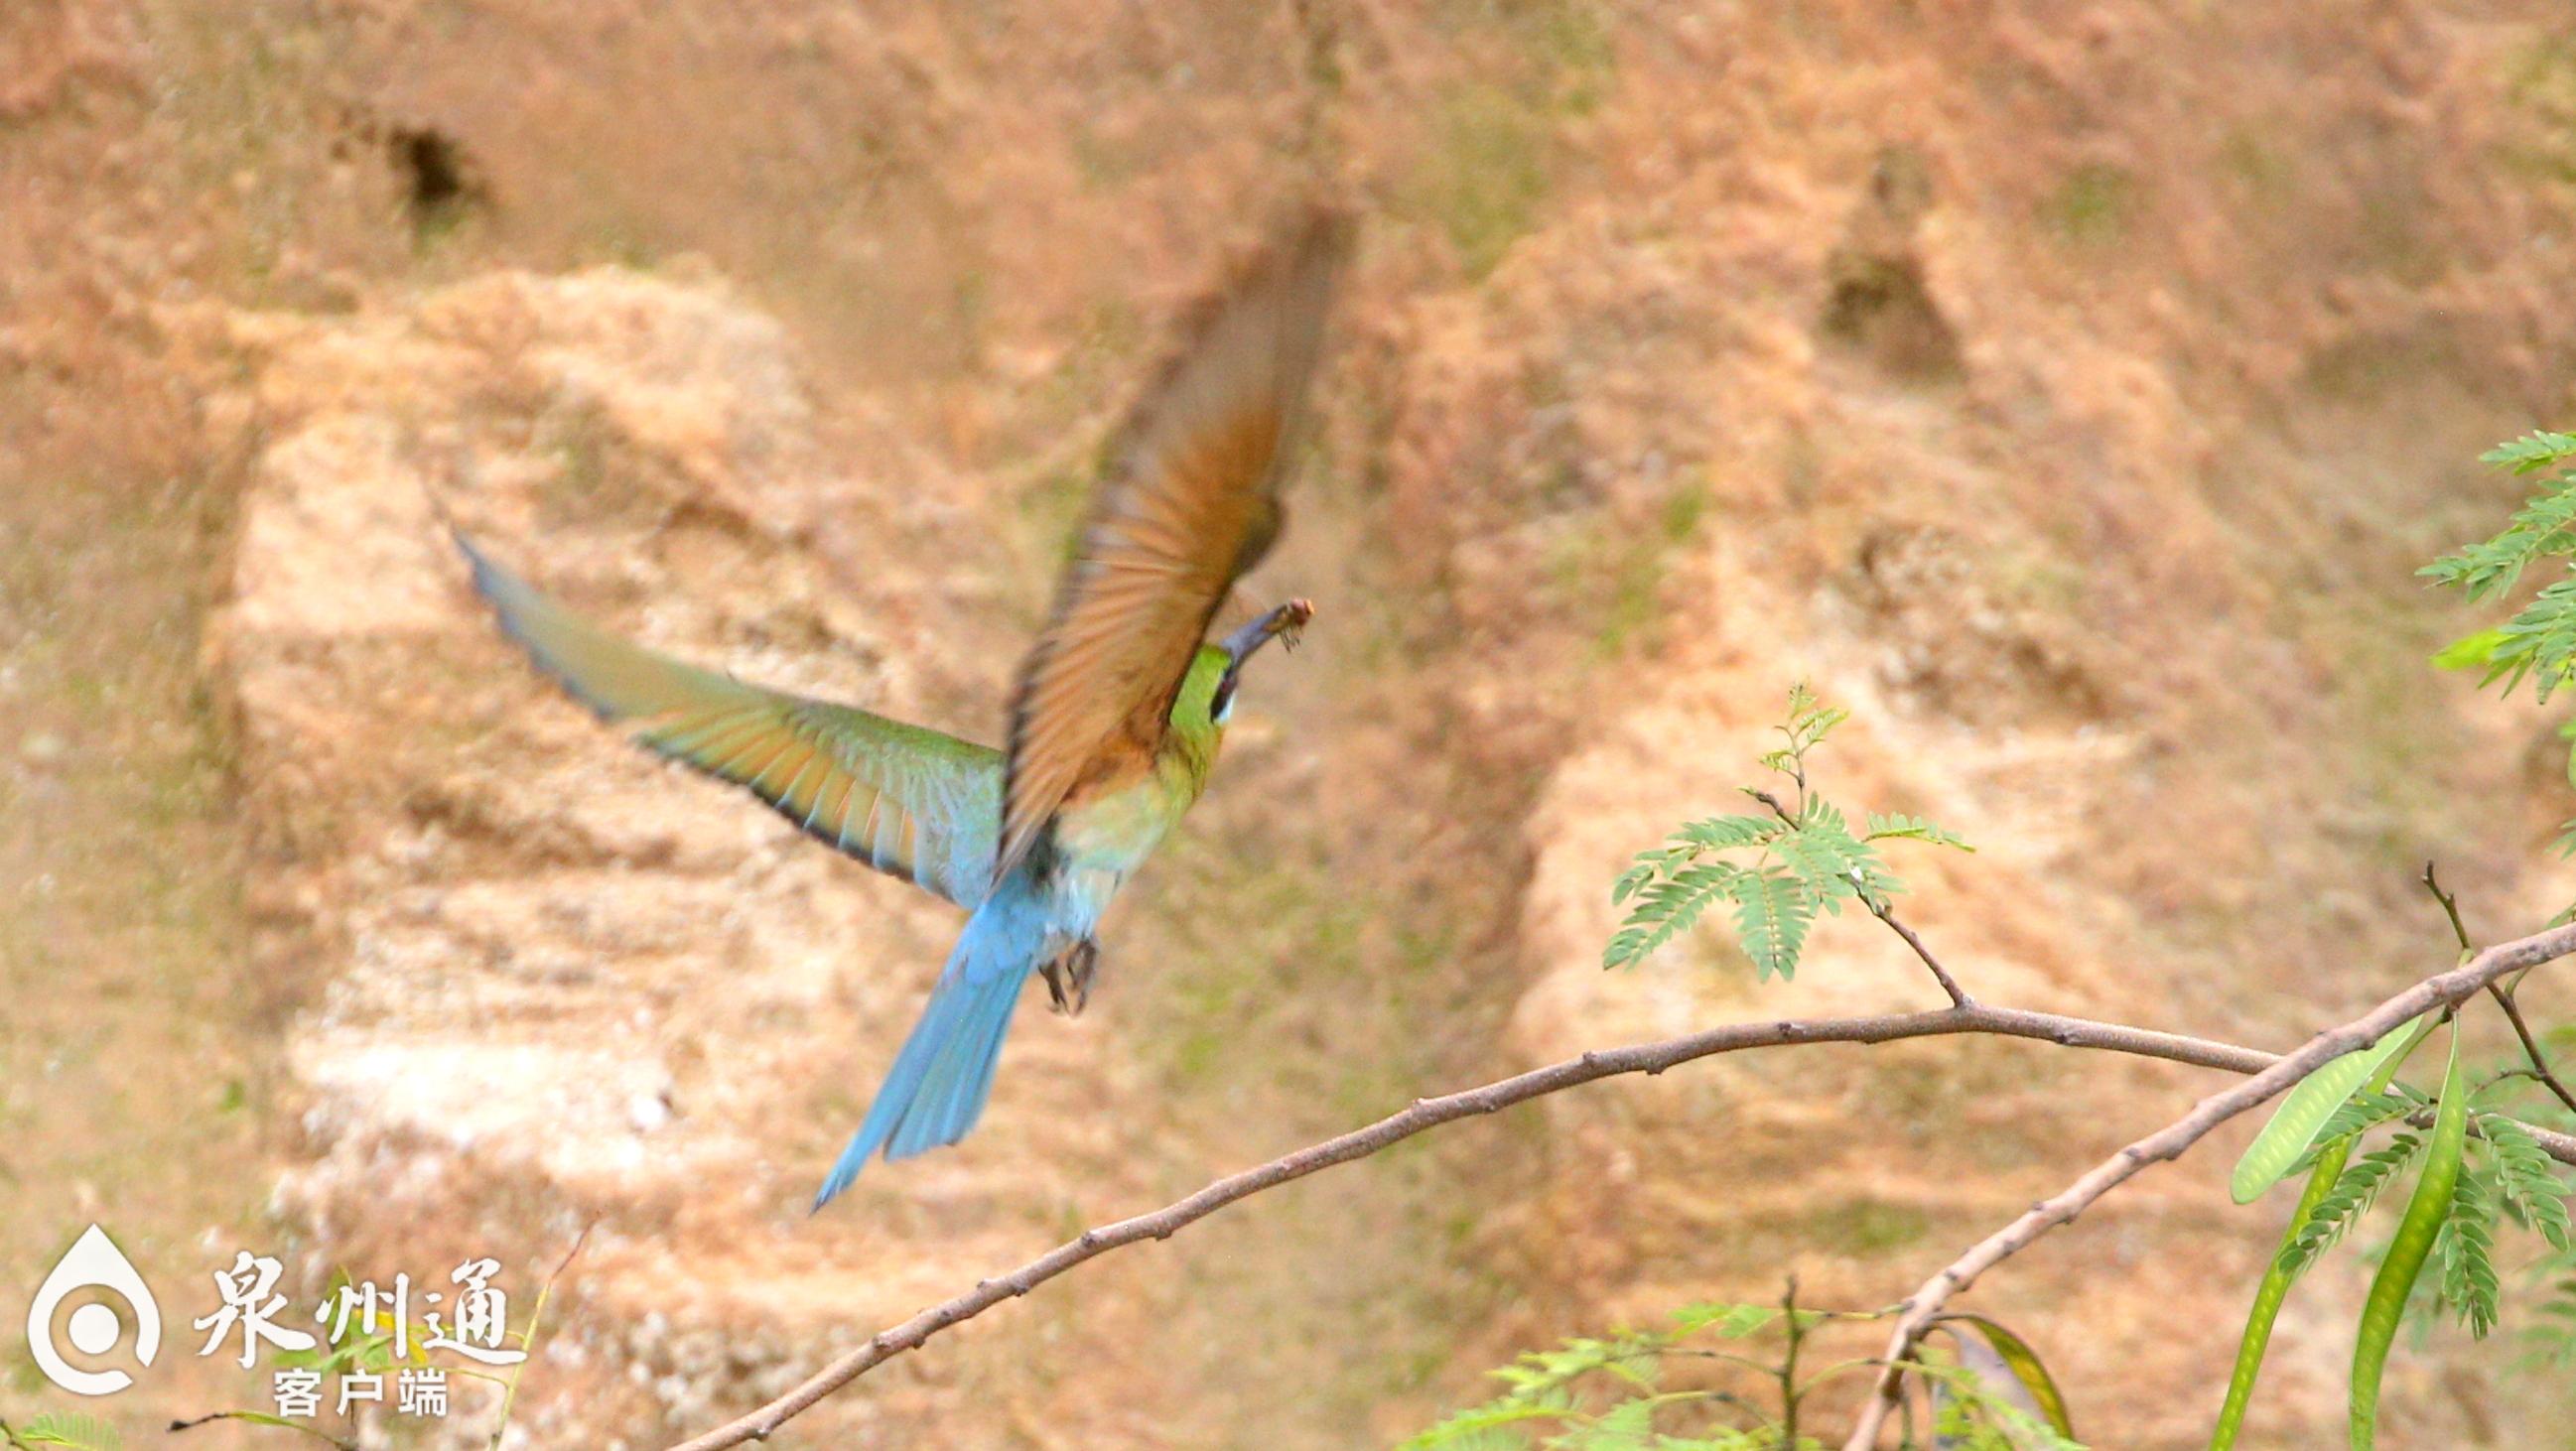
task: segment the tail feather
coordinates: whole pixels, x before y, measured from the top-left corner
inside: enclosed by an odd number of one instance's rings
[[[992,1086],[1000,1052],[1028,971],[972,971],[973,963],[959,962],[945,974],[880,1089],[860,1129],[839,1158],[814,1201],[817,1210],[845,1189],[881,1147],[890,1161],[959,1141],[978,1121]]]
[[[951,1054],[942,1066],[955,1069],[954,1077],[927,1082],[917,1100],[917,1108],[896,1131],[886,1150],[889,1160],[901,1159],[960,1140],[974,1125],[989,1097],[1001,1050],[1018,998],[1016,982],[1010,995],[1001,1001],[1001,1010],[971,1029],[985,1035],[969,1051]]]
[[[976,986],[954,1031],[939,1049],[886,1144],[887,1159],[898,1160],[958,1141],[976,1123],[988,1098],[1001,1046],[1019,995],[1019,980]]]

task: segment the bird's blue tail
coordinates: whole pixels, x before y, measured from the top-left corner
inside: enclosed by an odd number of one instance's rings
[[[989,905],[969,921],[924,1012],[886,1077],[860,1129],[839,1158],[814,1201],[817,1210],[846,1188],[880,1148],[891,1161],[957,1142],[975,1125],[989,1096],[1000,1051],[1024,983],[1036,964],[1035,951],[1007,952],[1012,914]]]

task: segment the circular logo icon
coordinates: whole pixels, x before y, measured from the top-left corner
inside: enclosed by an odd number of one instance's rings
[[[54,1339],[54,1314],[64,1300],[76,1291],[95,1287],[123,1297],[133,1315],[136,1331],[135,1356],[147,1368],[158,1353],[162,1325],[157,1303],[139,1273],[99,1226],[93,1223],[69,1248],[41,1285],[28,1311],[27,1334],[31,1353],[44,1377],[60,1388],[82,1396],[104,1396],[131,1386],[134,1377],[122,1369],[84,1371],[66,1361]],[[123,1337],[124,1322],[112,1305],[93,1301],[73,1309],[65,1326],[71,1346],[85,1356],[98,1357],[112,1350]]]

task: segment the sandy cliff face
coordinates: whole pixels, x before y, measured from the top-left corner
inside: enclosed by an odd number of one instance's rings
[[[1838,800],[1932,815],[1980,843],[1978,856],[1902,861],[1915,919],[1980,994],[2280,1044],[2439,958],[2411,873],[2435,855],[2495,933],[2560,904],[2534,848],[2564,806],[2544,726],[2416,663],[2455,626],[2407,576],[2510,497],[2463,460],[2566,403],[2570,67],[2541,6],[2393,3],[2345,19],[2113,6],[1409,6],[924,8],[899,14],[480,1],[283,10],[222,26],[185,4],[48,4],[1,18],[0,228],[0,442],[14,610],[38,623],[0,681],[56,735],[90,729],[88,658],[144,660],[154,711],[203,686],[224,798],[171,828],[239,897],[161,949],[198,995],[101,990],[83,1011],[140,1037],[166,1012],[242,1031],[168,1034],[171,1081],[239,1074],[259,1122],[163,1149],[188,1178],[232,1183],[245,1137],[268,1162],[232,1199],[154,1198],[142,1236],[193,1275],[200,1231],[290,1243],[302,1272],[501,1253],[525,1285],[595,1222],[519,1417],[532,1445],[654,1444],[771,1391],[826,1353],[1072,1233],[1427,1093],[1591,1047],[1727,1019],[1925,1002],[1897,945],[1846,921],[1821,933],[1798,983],[1763,985],[1713,942],[1604,977],[1609,877],[1682,816],[1726,803],[1794,678],[1858,713],[1824,763]],[[814,1433],[1030,1446],[1353,1446],[1396,1438],[1519,1346],[1708,1298],[1882,1299],[2195,1092],[2196,1076],[2009,1045],[1940,1044],[1741,1059],[1580,1094],[1304,1185],[975,1324],[817,1413]],[[1077,1023],[1028,1013],[978,1135],[802,1214],[945,952],[953,912],[818,850],[757,805],[631,751],[525,668],[470,598],[437,508],[548,588],[657,647],[991,740],[1102,434],[1171,312],[1273,198],[1322,176],[1370,214],[1318,448],[1257,594],[1317,598],[1311,647],[1256,678],[1211,796],[1112,923],[1103,995]],[[2192,1445],[2273,1222],[2223,1204],[2228,1143],[2155,1179],[1977,1292],[2046,1349],[2100,1445]],[[2391,1394],[2424,1444],[2531,1444],[2554,1390],[2441,1340]],[[145,836],[88,857],[50,958],[13,950],[13,982],[87,979],[125,954],[117,916],[164,895]],[[2305,1445],[2336,1416],[2347,1284],[2320,1280],[2284,1322],[2264,1434]],[[54,823],[127,808],[126,770],[182,748],[116,736],[98,772],[26,756],[5,784]],[[42,499],[77,478],[119,553],[64,571]],[[218,602],[164,618],[129,601],[174,554]],[[169,1095],[99,1108],[81,1134],[163,1132]],[[36,1138],[29,1180],[90,1182],[81,1150]],[[14,1253],[88,1201],[47,1191]],[[56,1080],[14,1051],[4,1111]],[[12,865],[67,861],[34,830],[0,841]]]
[[[2386,137],[2378,72],[2324,70],[2291,86],[2309,108],[2287,121],[2257,79],[2268,38],[2095,16],[2050,36],[2006,22],[1946,53],[1818,72],[1779,55],[1729,57],[1750,110],[1819,119],[1877,93],[1890,109],[1866,185],[1818,196],[1784,183],[1721,211],[1727,240],[1693,248],[1745,339],[1656,372],[1664,390],[1712,402],[1710,527],[1678,550],[1651,684],[1555,770],[1532,821],[1541,850],[1520,920],[1538,971],[1511,1032],[1533,1058],[1576,1052],[1614,1022],[1635,1037],[1755,1012],[1849,1012],[1929,993],[1893,938],[1838,926],[1797,985],[1751,990],[1733,953],[1653,986],[1591,972],[1582,957],[1613,925],[1601,881],[1691,805],[1724,810],[1790,677],[1803,674],[1861,718],[1829,768],[1838,799],[1931,814],[1987,846],[1976,859],[1916,860],[1914,917],[1986,995],[2285,1040],[2302,1016],[2366,1000],[2439,952],[2408,881],[2421,856],[2474,861],[2509,917],[2541,921],[2554,885],[2533,869],[2531,724],[2447,691],[2414,661],[2439,632],[2402,577],[2475,496],[2427,445],[2508,397],[2562,397],[2566,333],[2529,311],[2520,269],[2555,266],[2531,197],[2469,161],[2508,145],[2487,97],[2520,42],[2434,15],[2389,16],[2377,64],[2402,66],[2407,129]],[[1683,1083],[1551,1104],[1557,1179],[1543,1212],[1564,1240],[1593,1247],[1610,1312],[1644,1315],[1702,1285],[1800,1273],[1809,1293],[1862,1303],[1901,1285],[2196,1093],[2188,1078],[2027,1050],[1914,1046],[1724,1063]],[[2042,1250],[1986,1302],[2047,1332],[2079,1382],[2168,1388],[2093,1432],[2113,1444],[2196,1444],[2262,1244],[2223,1205],[2224,1146]],[[2414,1434],[2444,1441],[2545,1436],[2550,1390],[2442,1376],[2438,1356],[2415,1366]],[[2324,1333],[2296,1344],[2265,1392],[2284,1445],[2337,1414],[2341,1347]],[[1710,157],[1711,182],[1761,157],[1805,180],[1821,123],[1784,145],[1751,124]],[[1496,274],[1503,287],[1576,265],[1537,237]],[[2034,151],[2011,121],[2038,108],[2084,118]],[[1548,305],[1625,317],[1660,290]],[[2322,235],[2274,254],[2289,205]],[[2273,157],[2262,184],[2222,160],[2228,148]],[[2470,174],[2492,189],[2433,201]],[[1759,267],[1801,280],[1763,295]],[[2156,52],[2157,84],[2123,85]],[[2315,1292],[2345,1314],[2350,1285]]]

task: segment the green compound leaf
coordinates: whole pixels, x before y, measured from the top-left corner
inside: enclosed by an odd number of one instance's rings
[[[2508,468],[2517,474],[2528,474],[2576,456],[2576,435],[2545,430],[2537,430],[2522,437],[2500,445],[2481,455],[2479,461],[2488,465]]]
[[[74,1412],[43,1413],[16,1433],[16,1440],[25,1446],[65,1447],[69,1451],[121,1451],[122,1438],[113,1426],[93,1415]]]
[[[2475,1339],[2484,1339],[2493,1328],[2499,1315],[2500,1281],[2494,1262],[2494,1228],[2498,1205],[2473,1174],[2464,1174],[2457,1187],[2451,1212],[2441,1227],[2432,1252],[2439,1269],[2441,1299],[2459,1318]]]
[[[2432,1109],[2433,1100],[2401,1084],[2392,1091],[2374,1091],[2373,1085],[2367,1085],[2332,1114],[2318,1135],[2316,1144],[2293,1170],[2308,1168],[2322,1153],[2325,1147],[2339,1140],[2355,1139],[2380,1125]]]
[[[1738,934],[1745,952],[1755,963],[1758,978],[1793,977],[1808,930],[1816,914],[1818,903],[1801,879],[1773,870],[1744,873],[1734,885]]]
[[[1692,863],[1634,889],[1628,917],[1604,949],[1604,968],[1633,967],[1694,926],[1709,906],[1736,897],[1738,881],[1748,874],[1730,863],[1712,861]]]
[[[2489,1148],[2495,1168],[2497,1190],[2505,1213],[2543,1238],[2555,1251],[2565,1252],[2571,1249],[2571,1227],[2567,1199],[2570,1189],[2559,1177],[2556,1163],[2523,1124],[2499,1114],[2480,1113],[2475,1121]]]
[[[2426,1146],[2423,1137],[2403,1132],[2344,1171],[2282,1252],[2281,1260],[2292,1274],[2301,1273],[2370,1212],[2381,1192],[2411,1165]]]
[[[1712,850],[1719,850],[1763,844],[1789,830],[1789,826],[1773,817],[1736,814],[1709,818],[1684,825],[1674,834],[1672,843]]]
[[[1977,849],[1958,835],[1921,817],[1901,814],[1868,813],[1863,841],[1894,840],[1914,840],[1952,848],[1973,854]]]
[[[1681,1334],[1704,1333],[1720,1338],[1739,1338],[1767,1327],[1781,1316],[1782,1310],[1779,1306],[1732,1303],[1709,1303],[1689,1306],[1675,1313],[1675,1318]]]

